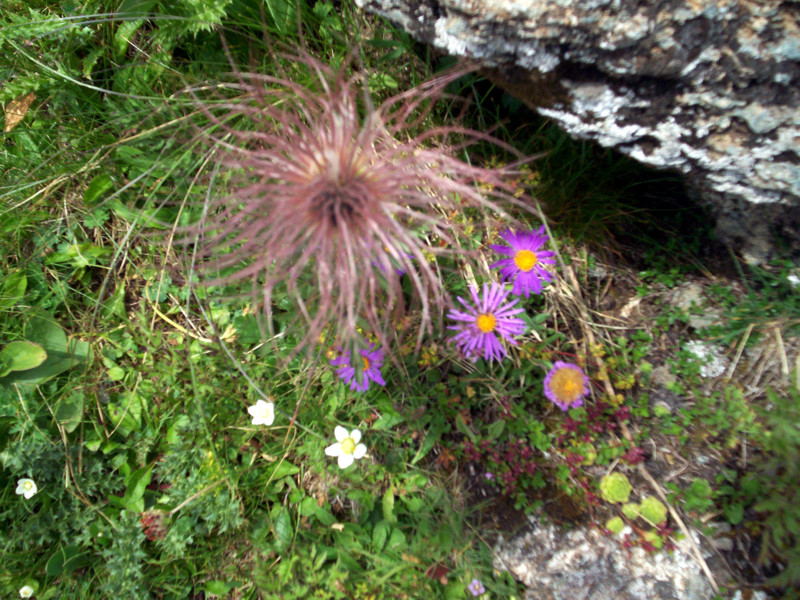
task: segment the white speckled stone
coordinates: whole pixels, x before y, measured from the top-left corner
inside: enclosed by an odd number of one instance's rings
[[[678,541],[676,551],[649,554],[640,548],[624,549],[620,543],[626,533],[631,533],[631,529],[626,527],[620,536],[606,536],[595,528],[581,526],[568,530],[531,518],[529,526],[521,533],[506,541],[501,540],[496,546],[495,568],[507,570],[527,587],[525,600],[676,600],[709,600],[714,597],[713,591],[691,554],[689,541]],[[694,533],[695,541],[699,544],[699,537]]]

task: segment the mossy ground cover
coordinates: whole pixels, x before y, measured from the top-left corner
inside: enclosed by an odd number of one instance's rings
[[[796,329],[800,307],[791,263],[781,262],[750,271],[723,252],[712,253],[705,218],[685,203],[673,178],[643,171],[613,153],[569,140],[472,72],[451,83],[444,101],[412,107],[419,116],[407,136],[451,126],[492,132],[502,144],[479,143],[456,157],[479,167],[501,167],[530,156],[511,176],[514,193],[529,202],[506,215],[537,231],[545,218],[552,238],[542,250],[559,249],[545,293],[519,299],[524,330],[500,361],[466,360],[443,322],[419,338],[419,304],[390,320],[397,343],[366,392],[353,390],[329,363],[340,353],[330,329],[309,349],[297,350],[305,335],[296,295],[277,291],[267,303],[239,281],[211,285],[197,267],[195,239],[184,240],[213,198],[240,187],[237,171],[217,158],[226,139],[225,105],[239,101],[236,72],[258,73],[315,87],[319,76],[292,58],[300,48],[317,62],[358,75],[366,91],[360,110],[430,80],[444,64],[396,29],[343,3],[240,0],[127,0],[120,5],[99,1],[79,3],[9,2],[0,27],[0,97],[6,117],[0,168],[0,507],[3,518],[0,594],[49,598],[409,598],[522,597],[523,587],[492,564],[491,546],[496,528],[514,529],[530,513],[565,524],[631,525],[636,533],[622,543],[661,552],[680,531],[676,519],[702,529],[708,521],[728,523],[735,548],[727,555],[740,579],[720,581],[721,593],[766,585],[787,595],[799,579],[796,453],[799,449]],[[468,285],[497,281],[494,250],[507,223],[502,215],[467,206],[436,217],[450,220],[458,254],[425,255],[451,296],[469,298]],[[558,363],[577,365],[588,376],[590,395],[565,412],[545,395],[545,375]],[[703,377],[704,360],[684,348],[690,338],[716,343],[730,360],[722,377]],[[682,309],[669,300],[686,282],[702,282],[702,303]],[[692,314],[714,309],[717,318],[703,330],[690,325]],[[398,274],[401,296],[413,298],[412,275]],[[338,465],[342,452],[357,458],[344,469]]]

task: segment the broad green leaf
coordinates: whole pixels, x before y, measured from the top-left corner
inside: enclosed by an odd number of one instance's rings
[[[13,308],[24,296],[27,286],[27,278],[24,272],[20,270],[15,270],[7,274],[0,289],[0,310]]]
[[[43,363],[47,357],[46,351],[39,345],[32,342],[24,341],[14,341],[5,346],[0,352],[0,376],[3,376],[12,371],[23,371],[35,368]]]
[[[54,411],[56,420],[64,429],[68,433],[74,431],[80,424],[82,418],[84,407],[84,396],[82,392],[74,392],[68,396],[61,398],[56,405]]]
[[[140,468],[134,471],[126,480],[126,490],[124,498],[124,502],[129,509],[136,512],[142,512],[144,509],[144,502],[143,498],[145,491],[151,480],[153,467]]]
[[[52,315],[44,311],[36,311],[27,322],[24,331],[24,337],[28,340],[39,344],[49,352],[54,351],[66,352],[67,348],[67,337],[63,330]]]
[[[372,541],[375,551],[380,552],[383,548],[391,528],[387,521],[383,520],[378,523],[373,530]]]
[[[94,177],[84,192],[83,197],[84,203],[89,207],[93,207],[104,195],[114,185],[113,181],[109,175],[104,173]]]
[[[60,547],[47,562],[45,568],[46,572],[49,577],[56,577],[64,573],[67,573],[78,568],[86,566],[91,563],[91,553],[79,546],[75,545],[72,546]]]
[[[25,326],[24,335],[27,340],[41,346],[47,353],[47,359],[39,366],[28,370],[9,373],[6,377],[0,378],[0,384],[22,383],[29,384],[39,384],[77,365],[84,364],[90,360],[90,348],[87,342],[76,340],[68,340],[63,330],[51,315],[43,311],[36,311]]]
[[[275,549],[280,552],[287,549],[291,544],[293,536],[293,531],[291,519],[289,511],[286,507],[281,507],[274,521],[275,541]]]
[[[400,550],[405,549],[406,545],[406,540],[405,536],[401,530],[397,529],[393,529],[390,535],[387,547],[388,550]]]
[[[294,0],[265,0],[268,11],[276,27],[280,33],[288,33],[294,30],[297,14]]]
[[[119,366],[114,366],[109,369],[107,373],[108,376],[111,381],[119,381],[123,379],[125,375],[125,371]]]

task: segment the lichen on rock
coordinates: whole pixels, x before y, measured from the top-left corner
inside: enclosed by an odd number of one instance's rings
[[[691,190],[717,213],[719,235],[753,262],[763,262],[771,249],[764,239],[771,227],[781,229],[787,239],[800,239],[800,62],[800,5],[779,0],[673,0],[649,4],[632,0],[356,0],[358,4],[399,24],[417,39],[455,55],[478,59],[492,70],[493,78],[572,135],[613,147],[647,165],[682,172]]]

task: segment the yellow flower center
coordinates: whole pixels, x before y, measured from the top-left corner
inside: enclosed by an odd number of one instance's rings
[[[579,397],[582,393],[584,389],[584,384],[582,374],[572,369],[564,368],[554,374],[550,382],[550,386],[555,395],[561,400],[570,403]]]
[[[356,444],[352,438],[348,436],[341,444],[341,449],[343,453],[349,455],[354,453],[356,446]]]
[[[488,313],[484,314],[480,314],[476,319],[476,325],[481,332],[486,333],[492,332],[496,326],[496,319],[494,315]]]
[[[33,487],[33,483],[30,481],[25,481],[23,484],[23,489],[27,491],[32,489]]]
[[[366,357],[362,357],[364,365],[362,370],[364,371],[368,370],[370,366],[370,362],[368,358]]]
[[[538,263],[538,258],[536,254],[529,250],[518,250],[514,257],[514,262],[519,269],[524,272],[529,272]]]

